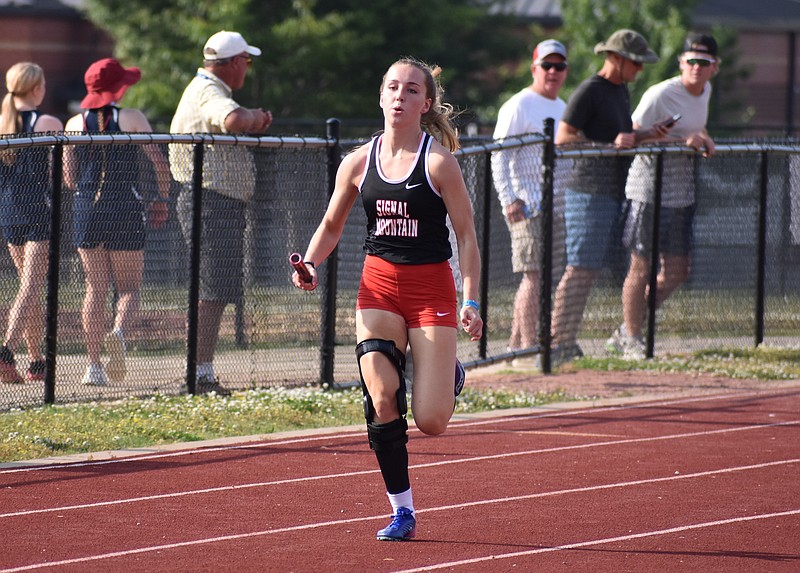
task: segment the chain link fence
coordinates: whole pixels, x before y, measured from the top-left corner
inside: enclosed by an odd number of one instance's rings
[[[97,136],[58,134],[0,141],[0,154],[36,150],[25,169],[28,179],[0,160],[1,193],[8,195],[12,180],[33,198],[46,195],[50,247],[42,279],[42,351],[48,367],[45,379],[0,385],[0,410],[54,402],[86,401],[187,391],[187,372],[193,368],[198,333],[190,327],[196,315],[198,259],[208,254],[208,245],[188,243],[179,214],[182,193],[193,186],[207,196],[216,193],[203,188],[203,167],[211,151],[223,166],[232,193],[251,187],[252,197],[240,203],[241,214],[216,230],[222,240],[214,243],[224,254],[237,237],[241,239],[241,262],[226,267],[221,278],[239,294],[224,310],[215,357],[215,374],[230,389],[315,384],[342,385],[357,381],[354,308],[363,257],[362,246],[366,223],[360,204],[354,206],[335,254],[319,268],[320,288],[309,294],[291,286],[288,254],[304,249],[325,211],[340,157],[361,142],[338,140],[333,122],[326,138],[249,137],[151,134]],[[522,147],[541,148],[527,167],[537,179],[544,177],[548,214],[541,219],[553,232],[545,234],[547,273],[543,325],[549,324],[552,297],[565,266],[565,193],[575,173],[604,172],[608,162],[631,161],[635,155],[682,157],[692,168],[675,173],[664,169],[663,186],[682,184],[676,178],[691,177],[697,199],[691,272],[687,280],[653,316],[654,354],[716,347],[746,347],[761,344],[797,346],[800,339],[800,142],[719,143],[715,157],[703,159],[680,147],[655,147],[619,152],[603,149],[559,149],[548,155],[546,136],[532,135],[500,142],[474,141],[457,153],[471,197],[484,265],[481,299],[488,334],[477,344],[460,335],[458,354],[467,367],[506,360],[519,354],[549,352],[549,335],[541,328],[539,345],[511,353],[508,348],[518,276],[511,271],[510,238],[492,181],[490,154]],[[102,363],[109,367],[109,334],[125,300],[124,289],[110,281],[99,311],[86,313],[87,267],[76,248],[84,200],[68,174],[93,153],[104,158],[105,170],[119,187],[135,193],[136,222],[108,211],[109,240],[124,248],[134,240],[138,227],[143,229],[143,257],[117,273],[136,277],[141,266],[140,304],[124,331],[126,373],[104,386],[83,385],[88,364],[87,321],[100,321]],[[621,285],[625,274],[626,254],[623,249],[597,276],[582,314],[578,341],[586,354],[602,356],[606,339],[622,321]],[[150,203],[158,197],[160,173],[144,149],[148,146],[172,161],[167,220],[160,226],[147,218]],[[20,285],[18,272],[7,248],[0,253],[0,318],[5,329]],[[23,338],[16,349],[17,371],[25,374],[31,358]],[[103,276],[112,276],[110,268],[99,269]],[[459,283],[457,256],[452,264]]]

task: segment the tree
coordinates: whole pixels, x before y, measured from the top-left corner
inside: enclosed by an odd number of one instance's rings
[[[605,40],[617,29],[628,28],[638,31],[647,39],[649,46],[661,57],[657,63],[645,65],[636,82],[630,86],[633,106],[647,87],[675,74],[678,68],[677,59],[687,33],[691,27],[691,12],[699,0],[672,0],[668,2],[661,0],[571,0],[562,4],[562,15],[564,23],[564,36],[569,48],[570,74],[566,88],[568,94],[584,79],[597,71],[602,65],[602,56],[594,54],[593,49],[596,44]]]
[[[691,15],[699,0],[674,0],[668,3],[661,0],[570,0],[561,2],[563,27],[556,31],[546,31],[534,25],[530,28],[529,54],[537,42],[553,36],[567,45],[569,56],[569,75],[561,94],[566,100],[580,82],[598,71],[602,65],[602,56],[594,54],[594,46],[608,38],[616,29],[629,28],[640,32],[660,58],[656,64],[646,64],[635,82],[630,87],[632,109],[648,86],[678,74],[678,56],[681,52],[685,38],[692,29]],[[735,84],[749,73],[737,65],[736,33],[728,28],[716,27],[712,31],[718,43],[723,63],[721,75],[714,80],[714,98],[711,105],[710,118],[712,125],[721,114],[735,112],[742,103],[727,94],[735,93]],[[501,101],[531,82],[528,60],[523,60],[511,75],[506,74],[506,91]],[[719,92],[726,93],[725,104],[719,105]],[[739,117],[739,123],[747,123],[746,109]],[[486,108],[486,117],[495,117],[496,110]]]
[[[293,0],[87,0],[84,8],[89,19],[109,32],[115,41],[115,54],[123,64],[142,67],[143,78],[126,96],[126,105],[144,108],[158,130],[167,125],[184,87],[201,64],[201,50],[207,36],[221,29],[236,30],[265,53],[255,61],[245,88],[236,96],[243,104],[272,110],[275,118],[381,118],[377,105],[380,80],[387,67],[400,56],[410,55],[443,67],[443,82],[450,100],[460,108],[477,109],[496,98],[495,85],[481,81],[500,61],[519,55],[523,44],[501,33],[508,21],[505,17],[488,15],[482,0],[408,0],[401,2],[386,0]]]

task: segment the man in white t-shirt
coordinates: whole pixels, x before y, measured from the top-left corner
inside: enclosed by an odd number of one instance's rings
[[[541,239],[541,184],[542,146],[526,145],[498,151],[492,154],[492,171],[494,183],[511,236],[512,246],[512,270],[523,275],[515,297],[509,350],[517,350],[532,347],[537,343],[537,329],[539,310],[538,290],[540,269],[538,252]],[[532,83],[505,102],[500,109],[494,133],[495,140],[527,134],[542,133],[546,118],[553,118],[557,126],[566,104],[558,95],[567,75],[567,51],[563,44],[552,38],[539,43],[534,50],[531,67]],[[515,365],[525,366],[526,359],[516,359]]]
[[[710,79],[718,72],[717,42],[711,35],[689,35],[679,58],[680,75],[651,86],[643,95],[632,117],[635,129],[651,126],[668,118],[680,116],[662,141],[679,141],[701,152],[704,157],[710,157],[716,148],[706,129],[711,89]],[[654,179],[656,160],[655,155],[638,155],[629,170],[625,194],[631,203],[625,227],[624,242],[630,253],[630,267],[624,283],[622,296],[624,323],[607,341],[606,348],[611,354],[621,353],[628,359],[644,359],[647,352],[641,334],[647,308],[654,207]],[[695,204],[694,158],[688,155],[664,156],[659,235],[660,267],[656,285],[656,303],[657,307],[688,278]]]

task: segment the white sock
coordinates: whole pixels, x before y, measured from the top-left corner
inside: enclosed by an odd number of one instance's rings
[[[393,510],[393,514],[396,514],[398,509],[402,507],[409,509],[414,515],[414,510],[411,487],[407,490],[397,494],[387,494]]]
[[[205,376],[211,380],[215,379],[214,378],[214,371],[212,362],[208,362],[204,363],[198,363],[196,370],[196,378],[199,379]]]

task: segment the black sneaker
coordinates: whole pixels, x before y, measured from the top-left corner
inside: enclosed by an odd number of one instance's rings
[[[46,373],[46,363],[44,359],[31,361],[26,372],[26,380],[31,381],[44,381]]]
[[[196,380],[195,393],[197,395],[204,395],[212,393],[222,397],[226,397],[231,395],[231,391],[221,385],[216,378],[210,378],[206,376],[202,376]]]
[[[16,370],[16,361],[13,352],[3,344],[0,348],[0,382],[7,384],[23,384],[24,380]]]

